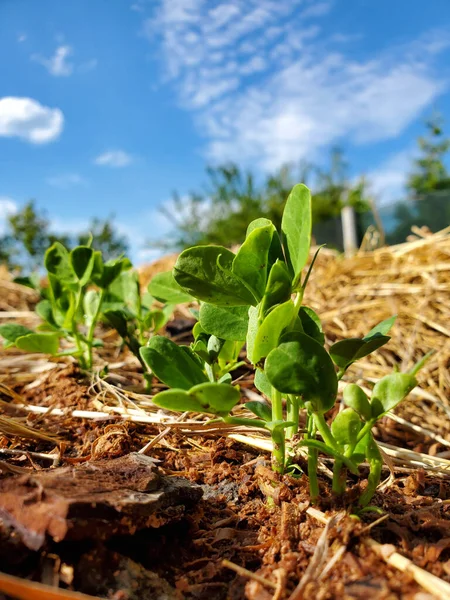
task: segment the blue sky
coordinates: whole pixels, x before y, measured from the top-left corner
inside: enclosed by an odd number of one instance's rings
[[[450,0],[186,0],[0,0],[0,232],[6,215],[33,197],[57,228],[74,231],[85,228],[91,217],[115,214],[117,226],[131,238],[133,259],[139,263],[155,255],[143,249],[146,239],[162,236],[172,227],[156,208],[162,204],[169,206],[173,190],[183,195],[204,185],[206,164],[234,160],[262,175],[289,161],[325,161],[329,147],[338,144],[345,149],[354,176],[364,172],[371,179],[377,200],[386,204],[399,195],[415,149],[415,139],[423,130],[423,121],[435,107],[444,115],[450,132]]]

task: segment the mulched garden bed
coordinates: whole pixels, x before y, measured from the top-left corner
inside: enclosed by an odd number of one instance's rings
[[[171,430],[144,454],[138,452],[165,426],[125,422],[116,416],[94,420],[68,416],[32,415],[15,406],[20,402],[54,408],[96,410],[99,395],[74,365],[61,363],[39,377],[38,385],[21,382],[18,372],[4,382],[16,395],[12,401],[6,392],[2,394],[4,413],[24,418],[24,424],[58,437],[60,452],[55,442],[6,436],[1,437],[0,515],[3,519],[1,551],[2,572],[49,585],[60,594],[66,589],[115,600],[178,598],[256,599],[313,598],[427,598],[423,589],[408,572],[403,573],[388,564],[364,542],[368,536],[407,557],[423,569],[450,583],[450,482],[421,470],[397,473],[394,481],[373,501],[384,513],[365,513],[360,519],[350,516],[350,508],[359,491],[356,483],[339,503],[331,496],[329,479],[321,477],[321,499],[317,508],[328,517],[335,517],[324,535],[324,524],[310,511],[307,476],[279,476],[271,471],[269,455],[226,437],[188,435]],[[425,450],[423,440],[391,422],[380,437],[395,445],[402,437],[411,448]],[[147,497],[170,489],[180,486],[151,510]],[[52,462],[41,457],[51,452]]]

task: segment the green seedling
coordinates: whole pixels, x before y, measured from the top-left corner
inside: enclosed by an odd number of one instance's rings
[[[29,352],[41,352],[57,356],[70,355],[77,357],[81,368],[91,369],[93,358],[92,351],[94,347],[101,345],[101,341],[94,338],[95,328],[101,317],[106,296],[110,287],[123,271],[127,271],[131,266],[130,260],[123,258],[104,262],[101,253],[93,250],[90,246],[79,246],[70,251],[56,241],[46,252],[44,261],[49,285],[44,291],[44,299],[37,304],[36,312],[41,318],[43,322],[35,332],[17,324],[0,326],[0,334],[4,339],[5,346],[15,346]],[[60,351],[60,339],[68,340],[70,348]],[[37,279],[21,282],[37,288]]]
[[[319,248],[305,274],[311,240],[311,195],[307,187],[301,184],[294,187],[285,205],[280,234],[268,219],[258,219],[249,224],[244,243],[236,254],[221,246],[201,246],[190,248],[181,253],[171,274],[162,275],[157,283],[164,299],[168,297],[166,288],[176,284],[182,291],[200,302],[199,321],[194,328],[194,344],[180,348],[165,338],[153,337],[141,351],[141,357],[157,377],[171,389],[154,395],[154,404],[170,410],[202,412],[227,422],[241,423],[268,430],[273,440],[273,469],[282,474],[290,466],[288,457],[299,444],[308,447],[308,471],[312,501],[319,496],[317,465],[319,452],[334,457],[333,491],[340,495],[346,488],[346,473],[359,474],[358,465],[367,461],[370,469],[368,484],[359,501],[360,506],[367,506],[380,479],[382,458],[371,431],[376,421],[402,401],[416,384],[415,374],[423,361],[409,373],[392,373],[375,384],[370,401],[358,386],[348,385],[344,395],[345,409],[329,424],[324,415],[336,404],[338,382],[353,363],[378,349],[389,341],[388,333],[395,320],[395,316],[377,325],[364,338],[344,340],[336,343],[327,351],[324,346],[325,340],[319,316],[310,308],[303,305],[304,292]],[[264,402],[248,402],[245,407],[255,415],[254,419],[233,417],[232,410],[239,401],[239,390],[232,383],[230,373],[239,364],[238,357],[245,339],[248,359],[255,369],[255,386],[268,399]],[[306,412],[306,431],[299,442],[299,411]],[[287,444],[291,445],[291,452],[286,452]]]
[[[109,288],[105,300],[102,318],[117,331],[125,344],[142,364],[147,389],[152,381],[140,353],[140,348],[147,343],[148,339],[163,328],[171,318],[176,304],[194,300],[180,288],[173,279],[171,273],[162,273],[155,276],[150,283],[146,292],[142,293],[137,271],[123,271]]]

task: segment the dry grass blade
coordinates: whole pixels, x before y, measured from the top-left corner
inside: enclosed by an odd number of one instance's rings
[[[23,438],[46,441],[54,443],[58,443],[60,441],[58,437],[52,434],[44,432],[41,430],[36,429],[24,424],[13,418],[0,416],[0,433],[6,436],[13,437],[15,436]]]
[[[369,537],[361,539],[363,543],[375,552],[389,565],[403,572],[409,573],[420,586],[435,597],[441,600],[450,600],[450,584],[436,576],[429,573],[416,565],[410,560],[397,552],[394,546],[389,544],[381,544]],[[325,514],[318,510],[313,508],[308,508],[306,512],[312,517],[323,523],[327,524],[331,521]]]

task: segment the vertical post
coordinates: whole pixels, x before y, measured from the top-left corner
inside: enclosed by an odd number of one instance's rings
[[[355,252],[357,248],[357,235],[356,228],[355,215],[353,207],[347,205],[342,208],[341,214],[343,237],[344,251],[346,256],[352,256]]]

